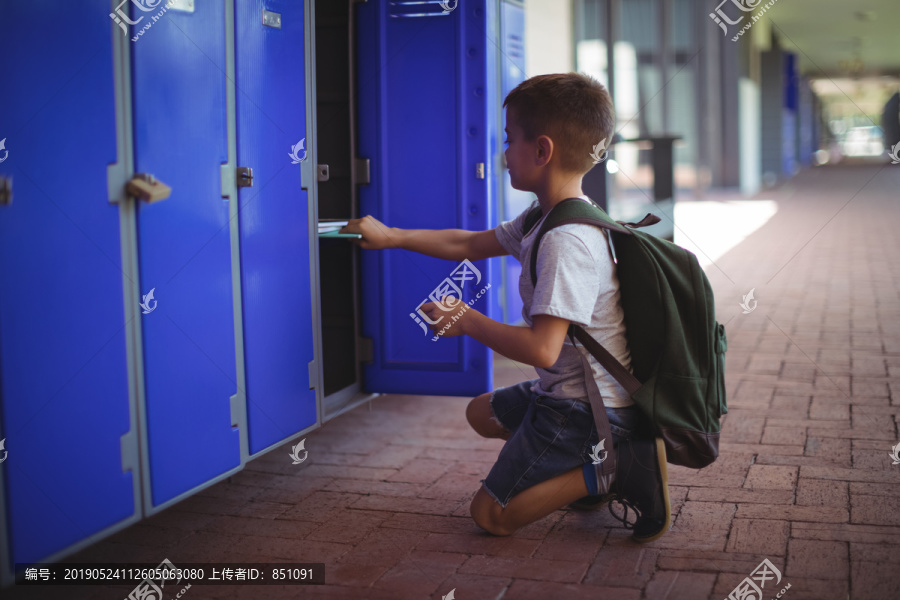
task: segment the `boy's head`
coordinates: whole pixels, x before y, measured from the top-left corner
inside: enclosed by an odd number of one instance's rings
[[[552,149],[552,160],[560,171],[581,176],[595,166],[591,154],[595,145],[606,139],[607,146],[613,134],[615,117],[612,101],[605,87],[590,76],[577,73],[566,73],[535,76],[522,82],[507,95],[503,105],[507,110],[507,133],[509,146],[506,153],[511,178],[516,170],[519,182],[525,186],[518,189],[527,189],[528,181],[534,174],[532,168]]]

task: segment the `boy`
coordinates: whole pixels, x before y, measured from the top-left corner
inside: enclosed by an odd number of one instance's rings
[[[588,76],[571,73],[536,76],[521,83],[507,97],[506,160],[513,188],[535,193],[543,217],[524,237],[522,229],[527,211],[489,231],[475,232],[460,230],[404,230],[387,227],[370,216],[353,220],[341,231],[363,233],[358,243],[363,249],[402,248],[449,260],[476,260],[506,254],[517,256],[523,266],[519,284],[526,327],[505,325],[469,308],[443,335],[468,335],[510,359],[535,366],[539,378],[480,395],[471,401],[465,414],[474,431],[485,437],[507,440],[495,464],[472,501],[470,511],[476,523],[491,534],[508,535],[562,507],[592,508],[614,498],[637,513],[633,536],[638,541],[656,540],[669,528],[670,514],[665,472],[665,453],[661,440],[637,439],[641,416],[626,392],[591,355],[589,361],[609,418],[617,453],[616,478],[610,490],[602,489],[590,452],[599,441],[587,394],[582,357],[588,350],[573,346],[566,338],[570,321],[580,325],[628,369],[630,365],[617,277],[605,230],[587,224],[567,224],[547,232],[538,249],[536,286],[532,286],[528,265],[535,236],[549,211],[564,198],[583,197],[581,178],[595,165],[590,152],[599,141],[612,139],[615,113],[606,88]],[[420,307],[433,320],[447,313],[434,302]]]

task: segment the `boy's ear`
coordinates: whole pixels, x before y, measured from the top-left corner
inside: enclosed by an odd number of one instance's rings
[[[550,160],[555,149],[552,139],[546,135],[541,135],[536,140],[536,146],[537,150],[536,161],[539,166],[546,165]]]

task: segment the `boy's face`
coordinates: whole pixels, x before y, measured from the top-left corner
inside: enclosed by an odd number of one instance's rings
[[[509,172],[512,187],[519,190],[528,191],[534,190],[538,172],[538,166],[535,162],[538,150],[538,145],[536,141],[527,141],[521,128],[516,120],[515,111],[508,107],[505,132],[507,147],[505,151],[506,163]]]

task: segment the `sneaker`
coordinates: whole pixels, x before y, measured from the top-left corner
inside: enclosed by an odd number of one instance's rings
[[[606,493],[608,494],[592,495],[588,495],[572,503],[567,507],[576,510],[593,510],[602,507],[615,498],[615,493]]]
[[[664,443],[661,438],[646,440],[632,440],[620,443],[617,447],[617,458],[616,479],[613,484],[614,500],[624,506],[624,516],[621,517],[614,512],[610,502],[609,509],[612,515],[623,523],[627,529],[633,529],[632,537],[635,541],[644,543],[654,541],[667,532],[671,524],[671,510],[667,482],[667,467]],[[627,520],[629,507],[638,516],[633,524]]]

